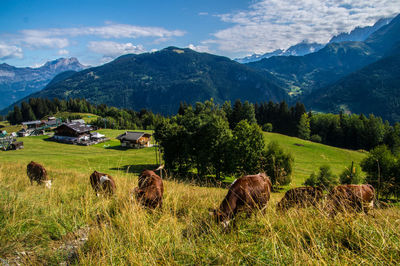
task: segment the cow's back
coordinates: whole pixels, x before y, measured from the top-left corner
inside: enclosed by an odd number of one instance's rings
[[[31,182],[35,181],[39,184],[40,184],[44,181],[47,180],[47,172],[45,168],[41,165],[35,162],[31,161],[27,166],[27,174]]]
[[[150,170],[144,170],[139,176],[138,183],[138,187],[134,191],[137,200],[143,205],[149,208],[153,209],[157,207],[162,207],[162,201],[164,189],[163,184],[161,177],[157,175],[154,171]]]
[[[340,185],[333,188],[329,193],[328,198],[333,206],[331,206],[337,210],[363,210],[366,212],[373,207],[373,202],[375,198],[375,189],[371,185],[365,184],[367,185]]]

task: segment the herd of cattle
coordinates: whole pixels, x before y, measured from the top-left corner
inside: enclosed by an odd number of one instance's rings
[[[238,212],[244,212],[249,216],[256,210],[264,211],[270,198],[272,186],[272,183],[265,173],[258,173],[260,174],[243,176],[232,183],[226,196],[218,209],[210,210],[210,215],[227,227],[232,219],[234,219]],[[366,214],[373,207],[375,198],[375,189],[370,185],[339,185],[330,190],[326,198],[327,201],[326,208],[329,214],[333,216],[340,211],[364,211]],[[138,186],[132,192],[132,194],[140,204],[150,209],[161,208],[164,189],[162,178],[155,173],[157,170],[145,170],[139,175]],[[284,211],[294,207],[302,207],[317,206],[324,197],[322,188],[318,187],[297,187],[287,191],[282,199],[277,205],[277,211]],[[95,171],[90,175],[90,182],[92,187],[97,195],[102,194],[109,196],[113,195],[116,190],[115,180],[109,175]],[[27,174],[32,185],[34,180],[39,184],[44,184],[50,189],[52,181],[48,179],[46,169],[41,165],[32,161],[27,166]]]

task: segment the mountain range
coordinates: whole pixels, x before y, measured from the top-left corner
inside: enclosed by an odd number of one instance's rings
[[[28,97],[63,98],[84,98],[95,104],[103,103],[113,106],[138,110],[145,108],[150,109],[155,112],[166,114],[175,114],[180,102],[185,101],[192,104],[198,101],[203,101],[213,98],[215,102],[222,103],[227,100],[232,101],[238,99],[254,102],[267,100],[278,101],[286,99],[286,93],[280,86],[279,82],[272,76],[251,68],[225,57],[204,53],[199,53],[189,49],[183,49],[175,47],[169,47],[159,51],[150,53],[124,55],[109,63],[101,66],[87,69],[76,73],[70,72],[60,74],[42,90],[31,95]]]
[[[58,74],[68,70],[79,71],[85,68],[76,58],[60,58],[56,60],[46,62],[43,66],[36,68],[27,67],[21,68],[11,66],[5,63],[0,64],[0,93],[3,97],[0,97],[0,109],[2,109],[22,98],[44,88],[49,82],[52,79]]]
[[[143,108],[165,114],[175,114],[180,102],[184,101],[190,104],[212,98],[218,103],[239,99],[254,102],[287,100],[292,103],[299,100],[304,102],[309,109],[327,112],[350,112],[379,115],[391,122],[400,121],[400,14],[386,24],[381,21],[381,27],[372,33],[363,41],[332,42],[316,52],[301,56],[276,56],[245,64],[241,64],[225,57],[174,47],[169,47],[159,51],[150,53],[124,55],[105,65],[86,69],[78,72],[70,71],[58,74],[44,89],[25,97],[64,98],[85,98],[95,104],[104,103],[113,106],[139,110]]]
[[[236,58],[235,61],[242,63],[248,63],[258,61],[265,58],[269,58],[275,56],[303,56],[312,53],[316,52],[323,48],[327,44],[323,44],[312,42],[304,41],[292,46],[285,50],[281,49],[278,49],[272,52],[267,53],[263,54],[255,54],[241,58]],[[373,25],[364,27],[357,27],[348,33],[341,33],[336,36],[332,37],[328,43],[336,43],[352,41],[364,41],[373,33],[378,30],[382,27],[390,23],[393,18],[382,18]]]

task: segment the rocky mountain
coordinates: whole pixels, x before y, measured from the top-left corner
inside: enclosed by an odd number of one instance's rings
[[[307,94],[314,90],[325,87],[335,82],[349,74],[362,68],[382,58],[396,46],[400,40],[400,14],[388,24],[382,27],[371,35],[363,42],[351,42],[331,43],[327,45],[322,49],[316,52],[300,57],[291,56],[285,57],[274,57],[246,64],[250,67],[264,71],[270,75],[273,75],[286,85],[288,93],[295,94]]]
[[[255,54],[242,58],[238,58],[234,60],[240,63],[246,63],[258,61],[265,58],[269,58],[275,56],[302,56],[310,53],[315,52],[321,49],[325,46],[324,44],[314,43],[310,43],[306,41],[304,41],[300,43],[292,46],[285,50],[279,49],[269,53],[261,54]]]
[[[225,57],[204,53],[199,53],[192,50],[173,47],[169,47],[157,52],[134,55],[124,55],[107,64],[67,75],[64,79],[57,77],[58,81],[53,81],[43,90],[30,95],[29,97],[62,98],[72,97],[77,98],[84,98],[95,104],[103,103],[113,106],[138,110],[145,108],[164,114],[172,114],[176,112],[180,102],[185,101],[191,104],[213,98],[218,104],[226,100],[234,101],[238,99],[254,102],[271,100],[278,101],[286,99],[286,94],[274,77],[236,62]]]
[[[238,58],[234,60],[240,63],[248,63],[258,61],[265,58],[269,58],[273,56],[301,56],[316,52],[323,48],[327,44],[312,43],[305,41],[292,46],[285,50],[279,49],[272,52],[267,53],[263,54],[255,54],[242,58]],[[382,18],[373,25],[364,27],[357,27],[349,33],[341,33],[336,36],[332,37],[328,43],[336,43],[354,41],[365,41],[369,36],[382,27],[390,23],[393,18]]]
[[[342,33],[335,36],[328,42],[331,43],[337,42],[335,43],[350,41],[364,41],[372,34],[384,26],[390,23],[393,18],[383,18],[378,20],[375,24],[371,26],[361,27],[357,27],[350,32],[348,33]]]
[[[11,66],[5,63],[0,64],[0,93],[3,97],[0,97],[0,109],[8,106],[14,102],[30,94],[43,89],[53,77],[62,72],[70,70],[79,71],[85,68],[76,58],[61,58],[56,60],[47,62],[43,66],[36,68],[32,68],[28,67],[22,68]]]

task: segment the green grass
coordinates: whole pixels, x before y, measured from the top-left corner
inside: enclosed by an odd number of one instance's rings
[[[68,144],[64,144],[46,140],[49,136],[40,136],[19,138],[17,139],[24,142],[24,149],[15,151],[9,151],[0,153],[0,163],[4,163],[17,162],[27,164],[32,160],[39,162],[46,167],[52,167],[58,169],[66,169],[73,170],[88,174],[95,170],[115,174],[128,171],[137,173],[145,168],[153,168],[156,162],[155,152],[155,148],[133,149],[120,149],[119,141],[113,138],[126,131],[124,130],[113,130],[105,129],[103,130],[98,130],[99,133],[104,134],[108,137],[112,137],[110,141],[92,146],[81,146]]]
[[[344,169],[350,165],[353,160],[356,165],[360,163],[362,159],[366,157],[366,153],[350,150],[337,148],[296,138],[274,133],[265,133],[266,144],[272,141],[277,141],[284,149],[292,154],[294,158],[294,169],[292,186],[300,186],[310,175],[313,171],[317,171],[320,166],[325,164],[330,166],[334,175],[339,175]]]
[[[89,184],[89,178],[86,174],[64,168],[48,167],[48,171],[53,180],[53,186],[51,190],[36,185],[31,186],[26,175],[26,164],[12,163],[0,165],[0,257],[10,262],[33,265],[51,264],[56,265],[67,260],[70,254],[64,243],[81,236],[75,234],[88,227],[88,239],[78,250],[78,260],[72,263],[83,265],[132,265],[179,264],[202,265],[206,264],[229,265],[247,264],[251,265],[324,264],[354,264],[383,265],[400,263],[400,233],[399,228],[400,208],[392,208],[372,211],[372,215],[355,214],[339,215],[334,219],[328,218],[324,213],[314,209],[291,210],[285,214],[276,212],[274,207],[282,194],[274,194],[265,213],[257,213],[247,220],[244,216],[239,218],[237,228],[227,233],[209,217],[207,208],[216,208],[226,194],[226,189],[198,187],[173,181],[165,181],[164,205],[162,210],[151,212],[145,210],[129,198],[130,190],[137,185],[137,179],[134,175],[122,173],[114,176],[117,184],[117,194],[110,199],[95,196]],[[96,217],[102,217],[99,224]]]
[[[130,200],[130,192],[137,184],[137,172],[145,168],[152,168],[155,163],[155,152],[154,148],[121,150],[113,145],[117,143],[115,139],[109,140],[110,148],[105,148],[103,144],[88,147],[56,143],[44,140],[45,136],[20,138],[26,143],[24,150],[0,152],[0,258],[22,264],[35,265],[48,264],[55,265],[67,261],[70,253],[65,247],[66,243],[79,237],[78,232],[88,230],[88,241],[78,248],[78,260],[72,263],[83,265],[100,265],[207,264],[228,265],[249,264],[253,265],[278,264],[359,264],[377,265],[400,264],[400,209],[396,207],[372,211],[370,216],[359,214],[340,214],[334,219],[328,218],[325,213],[311,208],[298,210],[293,209],[285,214],[275,212],[275,206],[284,193],[274,193],[265,213],[258,213],[247,220],[244,216],[239,218],[237,229],[226,232],[208,216],[208,208],[216,208],[227,193],[227,189],[204,187],[165,179],[164,209],[153,212],[146,211],[135,202]],[[294,178],[292,186],[301,184],[302,180],[322,164],[330,164],[334,172],[338,173],[352,161],[359,162],[366,154],[353,151],[338,149],[276,134],[267,133],[266,142],[276,140],[295,157]],[[118,193],[112,198],[96,197],[89,184],[89,175],[94,169],[114,175]],[[53,183],[51,191],[37,185],[31,186],[26,175],[26,164],[33,159],[45,166]],[[112,138],[124,132],[106,129],[98,131]]]

